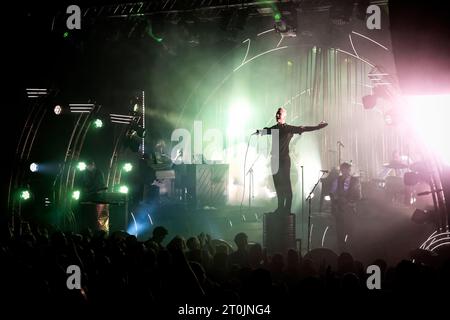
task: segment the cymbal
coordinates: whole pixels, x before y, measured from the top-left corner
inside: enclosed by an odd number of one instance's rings
[[[407,164],[400,162],[391,162],[383,165],[384,167],[392,169],[407,169],[409,166]]]

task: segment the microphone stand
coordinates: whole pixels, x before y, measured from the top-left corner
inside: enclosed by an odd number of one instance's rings
[[[301,203],[301,237],[305,236],[304,235],[304,209],[305,201],[304,182],[304,167],[305,166],[301,165],[301,187],[302,202]],[[301,247],[300,250],[301,252]]]
[[[340,166],[341,162],[341,147],[345,147],[344,146],[341,141],[339,141],[337,142],[338,146],[338,166]]]
[[[258,156],[249,169],[246,174],[247,175],[249,175],[249,197],[248,201],[249,205],[249,212],[251,209],[251,201],[253,197],[254,199],[254,179],[253,172],[254,172],[253,168],[259,158],[259,154]]]
[[[312,196],[314,191],[324,175],[325,175],[326,172],[322,172],[322,174],[319,178],[316,183],[313,187],[308,196],[306,199],[308,202],[309,207],[308,212],[308,231],[307,248],[307,252],[311,251],[310,250],[311,236],[310,224],[311,226],[311,206]]]

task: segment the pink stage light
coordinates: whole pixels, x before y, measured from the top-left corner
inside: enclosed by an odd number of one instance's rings
[[[409,104],[407,119],[409,124],[415,131],[420,142],[431,152],[445,163],[450,166],[450,95],[425,95],[421,96],[407,96],[405,97]]]

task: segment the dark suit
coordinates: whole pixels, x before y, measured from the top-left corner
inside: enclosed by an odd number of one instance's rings
[[[332,213],[336,219],[336,229],[338,246],[340,250],[344,250],[349,247],[347,245],[354,235],[354,225],[356,213],[356,204],[361,198],[361,186],[359,178],[351,176],[346,179],[342,176],[339,176],[335,181],[331,189],[332,205]]]
[[[277,211],[289,214],[291,213],[292,200],[293,196],[292,191],[290,176],[291,162],[289,154],[289,144],[295,133],[301,135],[304,132],[319,130],[327,125],[323,124],[316,126],[293,126],[285,124],[279,124],[279,123],[269,128],[264,128],[262,134],[272,134],[272,150],[271,168],[272,170],[274,186],[277,194],[278,202]],[[278,135],[273,135],[271,131],[278,130]]]

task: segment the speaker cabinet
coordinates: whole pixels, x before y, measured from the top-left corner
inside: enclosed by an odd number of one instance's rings
[[[295,242],[296,238],[295,225],[295,215],[293,214],[265,213],[263,223],[263,242],[269,254],[280,253],[286,255],[288,249],[295,248],[296,243]]]

